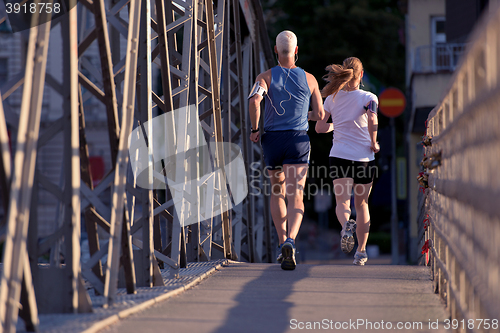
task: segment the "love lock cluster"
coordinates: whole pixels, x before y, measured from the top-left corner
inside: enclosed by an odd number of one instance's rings
[[[420,185],[423,189],[428,188],[428,174],[424,172],[420,172],[418,175],[417,179]]]
[[[421,142],[423,146],[428,147],[432,146],[432,136],[429,136],[425,135],[423,136],[422,137],[422,142]]]

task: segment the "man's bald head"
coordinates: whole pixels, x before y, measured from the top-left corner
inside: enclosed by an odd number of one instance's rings
[[[294,55],[297,44],[297,39],[296,35],[292,32],[287,30],[280,32],[276,38],[276,43],[277,49],[279,54],[283,56],[293,56],[293,53]]]

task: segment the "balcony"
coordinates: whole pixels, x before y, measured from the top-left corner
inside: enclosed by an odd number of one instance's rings
[[[418,73],[433,73],[445,71],[451,72],[454,71],[461,56],[465,50],[466,44],[464,43],[443,43],[445,44],[428,45],[420,46],[415,49],[414,55],[413,72]]]

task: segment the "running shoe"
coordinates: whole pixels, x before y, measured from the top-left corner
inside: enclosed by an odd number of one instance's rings
[[[368,257],[366,251],[364,252],[356,251],[354,257],[354,259],[353,264],[362,266],[363,264],[364,266],[368,259]]]
[[[283,256],[281,250],[281,248],[283,244],[277,246],[277,252],[276,250],[277,256],[276,261],[281,264],[283,260]]]
[[[281,251],[283,259],[282,258],[281,267],[284,270],[294,270],[296,266],[295,254],[296,250],[295,247],[294,240],[290,238],[287,238],[287,239],[283,244],[281,247]]]
[[[347,221],[344,227],[341,232],[341,248],[344,253],[349,253],[353,250],[355,243],[354,237],[353,236],[356,230],[356,223],[354,220],[350,219],[351,220]]]

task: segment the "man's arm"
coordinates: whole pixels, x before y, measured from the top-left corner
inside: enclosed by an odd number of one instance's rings
[[[254,130],[258,129],[260,118],[260,104],[263,98],[263,96],[256,94],[250,97],[249,104],[249,113],[251,124],[251,128]],[[256,83],[257,81],[261,87],[268,91],[268,85],[266,79],[268,73],[265,72],[258,75],[256,79]],[[260,134],[259,132],[255,132],[250,134],[250,140],[254,142],[258,142]]]
[[[322,120],[325,116],[325,112],[323,108],[323,103],[319,88],[318,83],[314,76],[306,72],[306,76],[311,93],[311,101],[312,111],[308,115],[309,120],[317,121]]]

